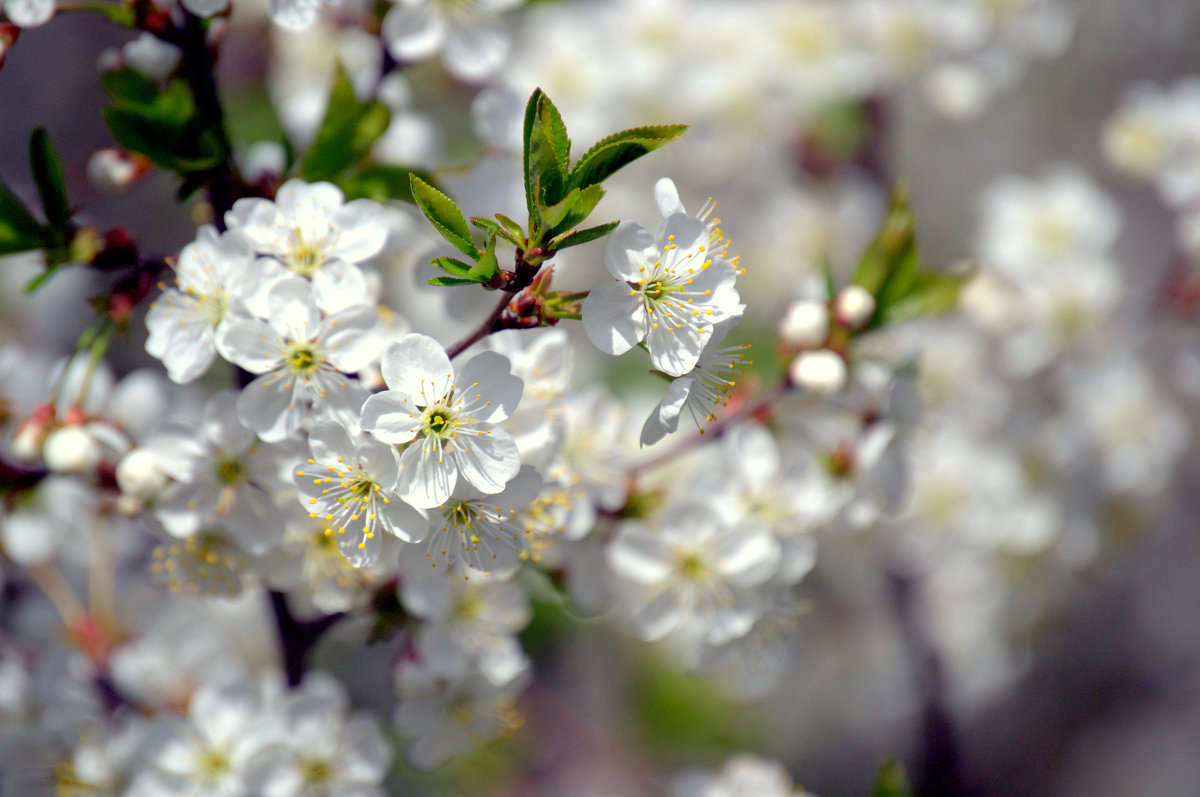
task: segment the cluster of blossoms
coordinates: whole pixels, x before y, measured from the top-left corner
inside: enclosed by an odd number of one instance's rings
[[[1178,214],[1176,229],[1179,246],[1191,263],[1200,260],[1200,81],[1189,77],[1168,88],[1141,82],[1129,88],[1121,104],[1108,120],[1102,132],[1102,145],[1108,161],[1124,174],[1153,185],[1162,201]]]
[[[262,140],[214,166],[187,152],[182,190],[206,186],[217,216],[152,274],[170,273],[145,316],[144,350],[161,368],[136,370],[104,360],[116,327],[137,329],[136,315],[109,308],[63,360],[44,329],[0,346],[0,576],[14,599],[0,637],[0,773],[0,787],[132,795],[376,795],[394,785],[392,730],[411,765],[427,771],[521,729],[536,668],[534,648],[547,603],[598,615],[747,700],[769,695],[796,666],[796,632],[815,596],[912,578],[921,622],[947,666],[953,697],[986,698],[1017,671],[1009,642],[1053,609],[1053,584],[1018,591],[1013,575],[1086,567],[1130,512],[1160,510],[1189,437],[1187,418],[1151,368],[1117,250],[1122,211],[1083,171],[1063,165],[1036,179],[1005,177],[984,189],[973,269],[948,275],[922,269],[902,196],[888,209],[874,141],[887,106],[914,85],[937,111],[956,118],[977,114],[1033,60],[1064,49],[1074,21],[1060,0],[807,0],[797,3],[541,3],[514,20],[533,47],[510,48],[501,20],[520,0],[403,0],[366,10],[311,0],[274,1],[269,87],[288,146]],[[1194,245],[1197,91],[1187,84],[1169,96],[1143,87],[1111,122],[1104,144],[1117,166],[1156,183]],[[579,202],[600,202],[596,173],[670,141],[669,126],[636,128],[604,139],[576,163],[557,108],[514,101],[520,85],[546,85],[583,136],[650,108],[698,122],[664,157],[688,194],[717,186],[733,217],[721,220],[711,199],[689,212],[674,181],[611,190],[611,198],[659,218],[585,227]],[[154,103],[196,83],[180,34],[189,24],[214,51],[238,20],[225,1],[182,0],[162,24],[99,59],[108,83]],[[469,108],[482,151],[469,168],[440,169],[462,154],[400,70],[438,56],[462,98],[481,85]],[[677,797],[807,797],[779,764],[739,755],[716,773],[690,773],[671,784]],[[104,147],[89,162],[88,175],[100,188],[127,188],[168,159],[151,147],[148,155]],[[52,0],[4,0],[6,19],[24,27],[50,19]],[[475,263],[435,257],[446,277],[417,264],[444,244],[435,232]],[[353,165],[310,156],[321,142],[347,152],[369,137]],[[645,386],[595,354],[644,360]],[[219,208],[210,179],[236,172],[236,198]],[[502,298],[491,315],[473,304],[471,282]],[[849,156],[821,136],[849,125]],[[114,91],[113,117],[137,103]],[[961,299],[964,314],[934,319]]]

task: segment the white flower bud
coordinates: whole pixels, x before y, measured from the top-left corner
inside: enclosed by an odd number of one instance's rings
[[[145,76],[155,79],[162,79],[169,75],[179,63],[181,56],[181,49],[149,33],[143,32],[138,38],[124,45],[122,52],[125,62],[131,67]]]
[[[809,348],[819,346],[827,340],[829,329],[829,312],[826,303],[814,300],[802,300],[791,303],[778,325],[778,334],[782,341],[791,345]]]
[[[789,368],[789,376],[794,383],[805,391],[825,396],[839,392],[845,386],[847,379],[847,367],[842,357],[827,348],[801,352],[793,361]]]
[[[112,148],[105,148],[96,151],[89,160],[87,168],[88,180],[101,191],[117,192],[125,190],[146,171],[128,153]]]
[[[79,473],[93,470],[101,461],[101,449],[95,438],[80,426],[64,426],[51,432],[47,437],[43,449],[43,458],[47,467],[52,471],[58,473]]]
[[[45,428],[31,424],[26,424],[20,428],[14,436],[11,446],[11,453],[18,462],[32,462],[40,458],[42,445],[45,435]]]
[[[835,312],[839,323],[849,329],[856,330],[861,328],[867,324],[874,312],[876,306],[874,297],[866,289],[859,285],[848,285],[840,290],[835,299]]]
[[[264,140],[256,142],[247,148],[238,160],[240,170],[247,181],[253,184],[265,178],[277,179],[283,174],[286,168],[286,152],[283,146],[277,142]]]
[[[118,485],[122,493],[144,500],[155,498],[167,484],[167,477],[158,466],[158,460],[152,452],[144,449],[134,449],[124,456],[117,465],[115,476]]]

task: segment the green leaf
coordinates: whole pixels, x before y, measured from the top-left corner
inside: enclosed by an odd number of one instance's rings
[[[540,216],[535,212],[538,208],[557,204],[566,193],[565,183],[567,178],[569,143],[565,127],[557,110],[545,94],[538,88],[531,96],[526,111],[524,134],[524,160],[526,192],[531,220],[537,220]]]
[[[953,310],[957,307],[962,286],[968,275],[921,272],[915,278],[907,295],[878,310],[872,320],[873,325],[880,326],[913,320],[917,318],[944,314]]]
[[[413,173],[410,178],[412,194],[417,205],[442,236],[456,248],[474,260],[478,260],[481,254],[473,241],[465,219],[461,211],[451,199]]]
[[[889,760],[882,765],[878,772],[872,797],[913,797],[913,791],[902,766],[894,760]]]
[[[544,227],[543,235],[553,236],[574,228],[590,214],[605,193],[601,185],[595,184],[582,189],[574,188],[567,196],[554,206],[540,208],[540,213]]]
[[[45,216],[51,227],[57,230],[64,230],[69,222],[71,214],[61,163],[47,132],[43,127],[37,127],[30,136],[29,150],[32,174],[40,197]]]
[[[490,235],[500,234],[504,231],[497,222],[485,217],[470,217],[469,221],[472,225]]]
[[[116,100],[134,104],[151,105],[160,92],[156,84],[134,69],[127,67],[105,72],[100,77],[101,84],[110,95]]]
[[[429,279],[427,284],[438,286],[457,286],[462,285],[479,284],[478,280],[468,278],[448,277],[442,277],[440,276]]]
[[[42,226],[10,189],[0,181],[0,255],[13,254],[42,248],[50,244],[50,235],[48,230]]]
[[[431,264],[447,272],[454,277],[467,278],[470,274],[472,265],[452,257],[439,257],[432,260]]]
[[[469,272],[469,277],[482,283],[488,281],[499,272],[499,267],[495,253],[496,235],[489,235],[484,251]]]
[[[103,117],[115,141],[125,149],[141,153],[160,168],[181,173],[205,171],[215,168],[223,159],[218,146],[215,151],[211,150],[212,137],[195,136],[192,141],[171,122],[157,115],[132,106],[110,105],[102,110]],[[198,142],[204,142],[203,146],[210,151],[189,156],[185,153],[188,149],[195,151],[201,146]]]
[[[902,280],[910,279],[917,267],[917,256],[914,219],[903,191],[896,191],[882,225],[881,230],[863,253],[852,281],[868,290],[878,301],[886,283],[895,278]]]
[[[553,250],[559,250],[588,243],[611,233],[619,223],[615,221],[582,230],[571,230],[558,236],[549,242],[548,247]]]
[[[503,228],[512,236],[509,240],[513,240],[516,245],[521,246],[524,239],[524,230],[516,221],[501,213],[496,213],[495,217]]]
[[[427,172],[397,165],[370,163],[362,166],[338,177],[334,181],[343,191],[348,199],[368,198],[381,203],[393,200],[398,200],[413,203],[414,199],[411,186],[411,176],[415,174],[428,183],[432,183],[432,177]]]
[[[330,180],[348,168],[363,160],[376,140],[387,130],[391,117],[387,107],[377,100],[363,102],[358,99],[344,67],[339,63],[335,76],[325,116],[312,144],[300,163],[298,175],[308,181]]]
[[[600,183],[625,166],[646,154],[665,145],[679,136],[687,129],[687,125],[661,125],[634,128],[616,133],[598,142],[582,156],[569,175],[567,188],[581,188]]]

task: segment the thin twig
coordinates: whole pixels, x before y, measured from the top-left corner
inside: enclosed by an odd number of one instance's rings
[[[305,660],[307,655],[326,631],[345,615],[341,613],[326,615],[310,621],[299,621],[292,615],[284,593],[272,589],[270,597],[280,641],[280,648],[288,686],[296,686],[301,682],[305,669]]]
[[[503,293],[498,303],[487,317],[470,333],[446,349],[447,356],[452,360],[476,342],[498,330],[496,323],[507,306],[520,290],[510,290]]]

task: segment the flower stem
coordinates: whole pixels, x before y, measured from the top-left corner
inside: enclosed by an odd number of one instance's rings
[[[284,593],[272,589],[269,594],[278,632],[283,665],[288,685],[294,687],[301,682],[305,669],[305,660],[309,652],[328,629],[343,617],[342,613],[327,615],[308,621],[297,620],[291,613]]]
[[[189,11],[183,10],[184,20],[180,44],[183,54],[183,70],[194,99],[198,118],[214,133],[220,143],[223,156],[220,163],[207,176],[205,183],[215,225],[219,231],[225,232],[224,216],[232,207],[234,199],[234,177],[230,161],[231,148],[225,127],[223,111],[214,75],[214,66],[201,20]]]
[[[490,314],[472,331],[446,349],[447,356],[452,360],[476,342],[499,329],[497,322],[504,310],[520,290],[510,290],[504,292]]]

